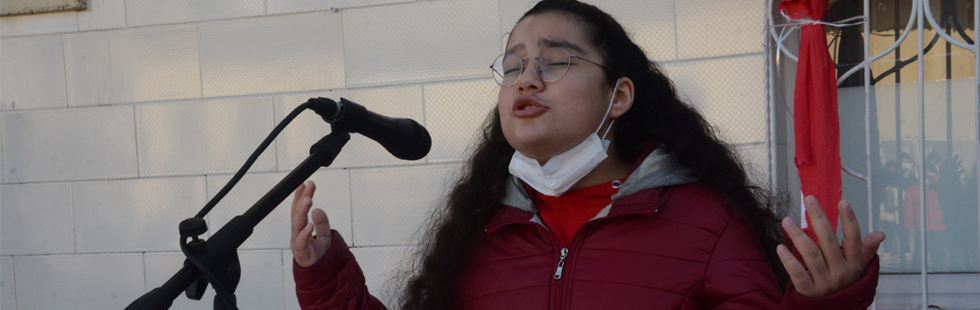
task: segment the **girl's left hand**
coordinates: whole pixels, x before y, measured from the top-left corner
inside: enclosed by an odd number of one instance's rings
[[[793,255],[786,245],[778,245],[777,252],[797,291],[807,297],[821,297],[830,295],[847,287],[858,280],[874,256],[877,249],[886,236],[881,232],[871,232],[862,242],[860,227],[854,212],[848,202],[841,200],[838,206],[841,227],[843,234],[843,244],[839,243],[835,232],[828,219],[815,198],[810,196],[805,199],[806,212],[809,216],[814,232],[820,244],[816,246],[808,235],[801,230],[793,220],[788,217],[783,219],[782,226],[795,246],[803,260],[806,267]]]

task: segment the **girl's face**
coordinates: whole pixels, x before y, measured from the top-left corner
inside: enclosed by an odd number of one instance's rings
[[[560,80],[553,82],[543,81],[536,71],[537,57],[545,50],[552,47],[565,47],[570,53],[604,65],[601,54],[589,44],[578,21],[561,14],[548,13],[526,17],[513,29],[505,52],[529,58],[524,61],[525,69],[515,85],[499,88],[498,106],[503,132],[509,144],[524,155],[538,160],[542,165],[552,157],[571,149],[583,141],[599,127],[609,104],[612,88],[607,85],[602,67],[572,57],[568,70]],[[612,140],[612,132],[605,138]],[[608,119],[602,126],[609,127]],[[604,127],[600,132],[600,137],[605,131]]]

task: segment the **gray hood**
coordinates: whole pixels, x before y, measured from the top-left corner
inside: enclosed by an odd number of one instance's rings
[[[668,152],[661,147],[656,149],[644,159],[640,166],[635,169],[623,183],[618,192],[611,197],[614,202],[621,197],[625,197],[646,189],[691,183],[696,180],[688,168],[677,165],[671,158]],[[500,203],[536,214],[539,212],[518,177],[510,176],[508,182],[505,195]],[[607,206],[597,217],[603,217],[611,207]]]

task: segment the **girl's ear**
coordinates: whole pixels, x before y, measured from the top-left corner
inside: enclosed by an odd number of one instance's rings
[[[633,103],[635,93],[633,81],[627,77],[622,77],[619,82],[617,87],[613,90],[614,94],[614,98],[612,104],[609,114],[609,118],[618,118],[627,112],[631,107]]]

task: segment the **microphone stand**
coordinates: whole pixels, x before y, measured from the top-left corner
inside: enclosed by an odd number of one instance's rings
[[[237,251],[238,247],[246,241],[255,226],[270,213],[300,185],[321,167],[329,166],[350,138],[349,133],[333,125],[331,133],[320,140],[311,147],[311,154],[272,189],[243,214],[235,217],[205,241],[198,239],[199,235],[207,231],[206,223],[202,218],[196,217],[180,222],[181,248],[188,257],[183,267],[163,285],[150,291],[127,306],[125,310],[158,310],[169,309],[174,299],[184,290],[190,299],[200,300],[210,281],[218,293],[214,301],[214,309],[218,310],[231,309],[235,307],[234,291],[238,284],[241,272]],[[187,238],[193,239],[187,243]]]

